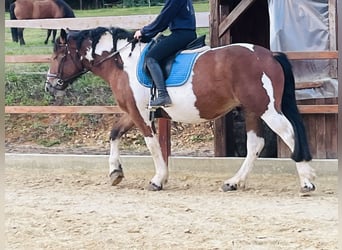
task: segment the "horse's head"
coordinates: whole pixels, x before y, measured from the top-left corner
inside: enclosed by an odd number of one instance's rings
[[[44,88],[53,95],[63,92],[71,83],[86,72],[91,71],[94,73],[98,73],[103,68],[102,65],[105,62],[114,62],[118,69],[123,69],[123,62],[119,54],[120,50],[117,47],[118,40],[124,40],[131,41],[133,38],[133,34],[118,28],[109,28],[99,27],[95,29],[78,31],[69,31],[61,30],[60,37],[57,38],[54,47],[53,54]]]
[[[68,86],[70,84],[81,75],[88,71],[88,70],[84,68],[81,57],[77,42],[73,37],[78,35],[75,32],[70,35],[64,30],[61,30],[60,36],[56,39],[54,47],[50,65],[45,84],[45,89],[53,95],[65,90]]]

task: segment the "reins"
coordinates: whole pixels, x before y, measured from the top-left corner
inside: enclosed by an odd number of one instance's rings
[[[127,42],[124,46],[117,50],[109,54],[105,57],[93,64],[93,66],[96,66],[111,58],[120,53],[120,51],[121,51],[127,47],[135,41],[137,39],[132,39],[131,41]],[[131,53],[130,54],[131,56]]]

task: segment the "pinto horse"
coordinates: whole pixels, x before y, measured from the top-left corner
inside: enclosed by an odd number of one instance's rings
[[[67,3],[62,0],[17,0],[10,5],[10,20],[34,19],[55,18],[74,18],[75,16],[73,11],[71,7]],[[13,42],[20,42],[20,45],[25,45],[23,34],[23,28],[11,28],[12,38]],[[44,43],[47,44],[50,37],[51,33],[53,33],[52,42],[54,43],[56,36],[57,30],[47,29],[47,37]]]
[[[281,137],[291,150],[299,176],[301,192],[315,191],[315,186],[312,182],[315,176],[315,172],[309,164],[311,156],[308,146],[305,129],[300,115],[298,111],[295,98],[294,79],[291,66],[285,54],[279,53],[274,54],[265,48],[256,45],[240,43],[214,48],[207,48],[200,52],[192,67],[190,76],[184,85],[167,88],[172,100],[172,106],[158,109],[155,115],[186,123],[197,123],[213,120],[224,115],[235,107],[240,106],[245,111],[247,136],[247,155],[241,167],[233,177],[223,182],[222,191],[229,191],[245,187],[247,177],[264,145],[264,139],[261,135],[261,120],[265,121],[270,128]],[[162,190],[168,179],[168,167],[163,157],[153,122],[150,118],[150,112],[147,108],[150,97],[150,89],[140,84],[137,78],[137,63],[147,42],[134,40],[132,32],[119,28],[99,27],[95,29],[76,31],[68,31],[61,30],[61,35],[56,41],[45,85],[46,90],[53,94],[57,91],[64,91],[67,86],[84,73],[89,71],[99,76],[109,83],[118,105],[125,113],[119,121],[115,123],[111,131],[110,138],[109,175],[112,185],[118,184],[124,176],[119,153],[119,144],[121,136],[135,125],[143,135],[148,148],[152,155],[156,171],[148,186],[149,190]]]

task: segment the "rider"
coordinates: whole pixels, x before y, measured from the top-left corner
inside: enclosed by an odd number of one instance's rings
[[[155,85],[158,91],[158,97],[150,102],[150,107],[155,108],[163,106],[166,107],[171,106],[172,102],[166,89],[164,77],[160,65],[162,61],[182,49],[186,47],[187,44],[196,39],[196,27],[195,12],[192,4],[192,0],[166,0],[165,4],[160,13],[153,22],[136,31],[133,38],[139,39],[143,36],[144,37],[151,38],[157,35],[157,33],[161,32],[169,28],[171,34],[167,36],[159,42],[146,53],[146,64]]]

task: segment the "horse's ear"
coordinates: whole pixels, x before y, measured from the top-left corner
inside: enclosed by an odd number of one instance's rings
[[[63,29],[61,29],[60,36],[62,42],[66,42],[67,40],[67,32]]]

